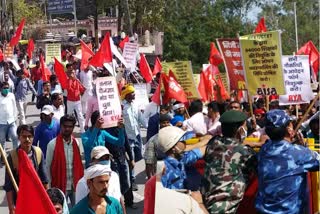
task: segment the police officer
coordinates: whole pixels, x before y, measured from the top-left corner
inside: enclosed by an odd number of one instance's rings
[[[210,214],[211,213],[236,213],[237,209],[244,194],[247,184],[247,176],[256,169],[256,157],[254,151],[250,148],[241,144],[245,134],[245,128],[247,116],[243,112],[235,110],[231,110],[223,113],[219,120],[221,122],[222,136],[217,136],[210,140],[207,146],[204,158],[205,162],[205,173],[201,191],[204,198],[204,202]]]

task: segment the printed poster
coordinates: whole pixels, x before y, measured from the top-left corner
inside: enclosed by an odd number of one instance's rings
[[[127,64],[130,69],[131,67],[131,70],[135,70],[137,61],[137,54],[139,50],[139,46],[138,43],[134,43],[126,42],[124,48],[123,53],[123,57]]]
[[[60,62],[62,61],[61,58],[61,44],[59,43],[47,43],[45,49],[46,47],[46,57],[45,62],[47,65],[55,63],[54,62],[54,57],[56,57]]]
[[[283,67],[285,82],[286,91],[286,95],[279,96],[279,105],[291,105],[295,104],[308,103],[315,98],[311,86],[310,73],[309,60],[309,56],[305,55],[296,55],[294,56],[282,56]]]
[[[122,111],[118,89],[115,77],[111,76],[107,77],[98,78],[96,81],[96,91],[97,95],[100,114],[104,119],[104,123],[102,127],[103,128],[105,128],[114,127],[118,125],[118,121],[121,117],[122,113]]]
[[[143,84],[134,84],[135,92],[135,101],[134,99],[133,104],[138,108],[136,109],[142,110],[140,109],[145,109],[146,105],[150,104],[149,103],[148,95],[147,90],[147,84],[145,83],[141,83]]]
[[[258,34],[253,34],[239,37],[242,57],[242,63],[244,67],[245,73],[246,84],[249,91],[250,95],[286,95],[283,72],[282,67],[282,53],[281,44],[280,31],[271,31],[267,32]]]
[[[224,62],[227,74],[228,81],[230,86],[230,90],[246,89],[245,88],[245,80],[242,62],[241,57],[241,52],[240,48],[239,39],[217,39],[217,43],[221,54],[224,60]]]
[[[182,87],[186,94],[188,99],[199,99],[200,97],[199,92],[198,94],[197,86],[193,78],[193,73],[191,63],[190,61],[179,61],[175,62],[162,62],[162,70],[167,74],[168,74],[170,69],[174,74],[177,79],[178,82]]]

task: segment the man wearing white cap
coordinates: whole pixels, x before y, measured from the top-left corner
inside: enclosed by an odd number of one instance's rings
[[[89,191],[88,195],[75,205],[73,209],[71,210],[70,214],[89,213],[95,213],[118,214],[122,214],[123,212],[120,203],[115,198],[105,195],[107,194],[112,171],[111,170],[110,166],[99,164],[95,164],[88,168],[85,172],[84,176],[86,180]]]
[[[100,164],[110,168],[111,161],[110,163],[110,161],[111,155],[108,149],[104,146],[97,146],[92,149],[91,154],[91,167],[95,164]],[[121,194],[119,177],[117,173],[113,171],[111,171],[111,176],[108,185],[108,191],[106,195],[114,198],[120,202],[123,208],[125,211],[125,207],[123,202],[121,198]],[[79,181],[76,187],[76,195],[75,202],[77,203],[81,200],[86,197],[89,192],[85,176],[84,175]]]
[[[35,135],[33,141],[33,145],[35,146],[39,146],[44,154],[44,158],[46,158],[46,154],[47,148],[48,143],[58,135],[60,131],[60,126],[59,121],[53,118],[54,113],[53,108],[51,105],[44,105],[42,109],[40,116],[41,120],[40,124],[36,127],[35,131]]]
[[[160,180],[165,188],[174,189],[186,189],[193,184],[190,184],[195,181],[187,179],[186,167],[191,165],[201,158],[205,155],[206,145],[210,138],[205,138],[198,143],[199,147],[185,153],[186,145],[186,140],[192,137],[190,134],[177,127],[170,126],[160,129],[159,134],[159,149],[167,155],[164,160],[165,166],[165,172]]]

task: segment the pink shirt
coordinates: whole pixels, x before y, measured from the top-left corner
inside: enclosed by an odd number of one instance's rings
[[[87,109],[86,113],[85,126],[88,126],[88,123],[90,119],[93,112],[99,110],[99,108],[98,101],[96,96],[90,96],[87,102]]]
[[[209,134],[213,136],[220,135],[221,133],[221,123],[219,121],[220,117],[221,116],[217,117],[213,122],[212,119],[207,117],[206,120],[207,127],[208,129],[207,134]]]

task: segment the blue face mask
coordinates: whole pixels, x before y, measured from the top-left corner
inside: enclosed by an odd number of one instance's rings
[[[110,160],[102,160],[104,161],[99,161],[98,164],[110,166]]]

